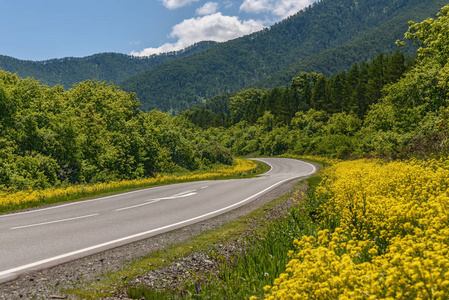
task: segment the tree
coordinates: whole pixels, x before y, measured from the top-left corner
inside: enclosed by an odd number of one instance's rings
[[[394,83],[398,81],[403,75],[406,70],[406,61],[403,52],[397,51],[396,50],[390,58],[385,69],[385,82],[388,83]]]
[[[260,116],[258,113],[258,107],[264,94],[263,90],[255,89],[249,89],[238,93],[236,96],[232,97],[229,106],[230,111],[233,122],[237,123],[244,120],[253,123],[255,123]]]
[[[318,74],[314,80],[314,84],[311,97],[311,107],[315,109],[322,110],[327,110],[328,106],[328,105],[326,97],[326,77],[322,74]]]
[[[293,78],[290,84],[291,88],[296,91],[299,97],[298,102],[298,111],[304,111],[310,109],[311,100],[312,96],[312,89],[313,75],[305,72],[301,72],[298,76]]]
[[[449,5],[442,8],[436,19],[430,18],[420,23],[410,22],[409,29],[404,38],[414,40],[419,46],[416,64],[413,69],[395,84],[387,89],[387,100],[396,105],[398,109],[411,109],[417,106],[421,106],[421,114],[431,111],[437,112],[440,108],[448,105],[447,101],[449,97],[449,66],[448,62],[449,56],[449,50],[447,46],[449,43],[449,29],[447,25],[449,22]]]

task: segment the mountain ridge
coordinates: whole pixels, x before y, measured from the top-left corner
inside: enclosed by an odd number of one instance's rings
[[[99,53],[83,57],[67,57],[40,61],[22,60],[10,56],[0,55],[0,68],[7,72],[18,73],[22,78],[32,77],[50,86],[61,85],[66,89],[70,88],[74,84],[81,82],[88,79],[96,79],[100,81],[104,81],[117,83],[140,72],[147,70],[158,64],[174,59],[191,55],[196,52],[201,51],[210,47],[214,46],[217,42],[207,41],[203,41],[195,44],[179,51],[170,52],[146,57],[141,57],[118,53],[111,52]]]

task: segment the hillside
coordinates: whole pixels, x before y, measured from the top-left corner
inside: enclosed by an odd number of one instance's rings
[[[410,8],[399,11],[393,18],[384,22],[379,26],[365,32],[343,44],[299,59],[290,65],[268,76],[251,87],[263,88],[280,86],[288,83],[292,77],[297,76],[298,71],[313,72],[322,73],[327,76],[331,76],[343,71],[348,71],[350,65],[355,62],[368,61],[372,60],[377,55],[382,52],[386,54],[390,54],[397,50],[401,50],[406,55],[412,57],[416,54],[416,48],[410,44],[402,48],[398,47],[395,42],[399,39],[403,40],[403,34],[407,29],[409,20],[420,21],[428,17],[434,17],[440,6],[445,5],[444,1],[414,1],[415,3]]]
[[[144,58],[116,53],[103,53],[81,58],[68,57],[60,59],[54,59],[43,61],[30,61],[20,60],[12,57],[0,55],[0,69],[13,73],[17,73],[23,78],[32,77],[51,86],[58,84],[62,85],[66,89],[79,82],[89,79],[97,79],[97,80],[117,83],[140,72],[147,70],[156,65],[173,59],[185,57],[213,46],[216,42],[201,42],[180,51],[162,54]]]
[[[441,0],[365,0],[361,1],[347,0],[336,1],[332,0],[323,0],[277,24],[260,32],[224,43],[219,44],[201,53],[185,58],[164,63],[123,81],[120,86],[128,92],[136,92],[145,110],[156,109],[177,113],[218,94],[238,91],[244,88],[255,87],[270,87],[288,83],[291,78],[300,71],[317,71],[329,75],[348,69],[356,61],[371,59],[380,52],[391,53],[398,48],[393,43],[402,37],[407,28],[407,21],[411,20],[420,21],[430,16],[434,16],[446,2]],[[407,53],[413,53],[413,46],[403,50]]]

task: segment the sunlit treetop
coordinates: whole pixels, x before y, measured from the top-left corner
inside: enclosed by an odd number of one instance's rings
[[[412,21],[409,22],[409,29],[405,36],[406,39],[414,40],[420,47],[418,51],[418,55],[419,59],[423,59],[431,57],[440,59],[440,63],[445,64],[449,55],[449,5],[443,7],[438,14],[436,19],[432,18],[429,18],[420,23],[416,23]]]

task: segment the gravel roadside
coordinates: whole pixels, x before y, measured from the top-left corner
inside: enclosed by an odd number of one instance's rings
[[[76,299],[70,295],[64,295],[61,291],[73,288],[79,288],[86,284],[101,280],[107,272],[119,270],[129,262],[147,255],[152,252],[165,249],[167,245],[181,243],[205,231],[215,229],[242,216],[246,215],[274,199],[287,193],[303,178],[299,178],[288,182],[265,194],[248,204],[235,210],[199,223],[133,243],[44,270],[30,272],[10,282],[0,284],[0,299],[10,300],[19,299]],[[209,273],[215,271],[215,262],[206,253],[196,252],[185,257],[170,265],[137,277],[133,280],[133,284],[137,285],[141,284],[153,287],[175,287],[192,273]],[[253,219],[250,228],[254,227],[261,222],[266,222],[270,219],[276,219],[287,213],[293,204],[292,201],[287,200],[273,208],[262,220]],[[245,234],[251,234],[251,229],[248,232],[222,244],[217,245],[216,251],[223,255],[228,256],[241,249]],[[108,299],[127,299],[125,290]]]

